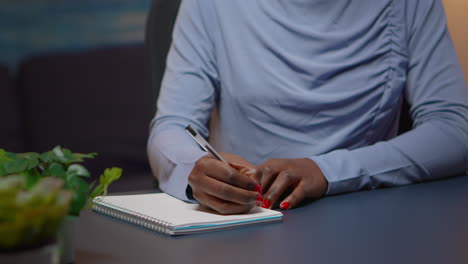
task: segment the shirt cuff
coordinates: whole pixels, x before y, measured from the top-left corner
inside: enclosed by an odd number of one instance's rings
[[[204,152],[197,152],[196,156],[194,156],[194,161],[190,163],[180,163],[175,166],[168,181],[160,187],[163,191],[179,199],[186,201],[193,202],[198,202],[192,198],[187,196],[186,190],[188,185],[188,178],[196,162],[208,153]]]
[[[312,160],[319,166],[328,183],[328,188],[325,195],[330,195],[359,190],[370,184],[366,176],[367,175],[363,168],[359,165],[359,161],[352,158],[351,159],[348,150],[337,150],[323,155],[308,157]]]

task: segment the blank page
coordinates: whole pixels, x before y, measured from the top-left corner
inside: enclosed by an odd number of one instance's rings
[[[96,197],[94,201],[99,204],[121,211],[125,211],[135,215],[142,215],[156,220],[169,222],[169,225],[176,228],[192,226],[220,224],[232,223],[273,218],[281,218],[283,213],[255,206],[249,213],[232,215],[221,215],[216,213],[197,204],[193,204],[185,202],[164,193],[152,193],[150,194],[124,195]]]

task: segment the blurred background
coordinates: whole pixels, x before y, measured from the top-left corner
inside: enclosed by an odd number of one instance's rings
[[[466,82],[468,79],[468,17],[466,14],[468,10],[468,0],[442,0],[446,11],[449,30],[451,34],[464,74]]]
[[[88,0],[75,1],[71,0],[2,0],[0,5],[0,64],[5,65],[14,70],[19,62],[25,58],[32,55],[50,52],[80,50],[92,48],[104,45],[113,45],[142,43],[144,39],[144,32],[147,12],[152,0],[106,0],[102,1]]]
[[[98,157],[85,163],[95,178],[107,167],[117,166],[124,168],[124,175],[116,190],[128,190],[152,187],[153,182],[147,162],[146,149],[149,122],[153,115],[155,103],[146,70],[144,44],[147,15],[151,5],[151,0],[79,0],[1,0],[0,8],[0,147],[13,152],[42,152],[50,150],[58,144],[75,152],[98,152]]]
[[[99,157],[86,163],[96,177],[105,167],[118,166],[124,168],[124,176],[113,190],[133,190],[152,187],[153,183],[146,157],[146,143],[150,121],[154,113],[155,103],[173,23],[180,0],[1,0],[0,5],[0,148],[15,152],[43,152],[51,149],[57,144],[77,152],[99,152]],[[468,23],[465,13],[468,9],[468,0],[443,0],[447,13],[449,26],[465,75],[468,76]],[[146,25],[150,8],[153,8],[149,42],[156,52],[150,56],[144,45]]]

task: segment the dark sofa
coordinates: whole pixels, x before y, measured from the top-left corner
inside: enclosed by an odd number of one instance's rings
[[[0,148],[4,148],[13,151],[24,151],[21,123],[19,108],[19,101],[17,96],[17,92],[14,81],[10,74],[9,69],[5,66],[0,66],[0,137]]]
[[[28,151],[41,152],[49,150],[57,144],[77,152],[99,152],[98,158],[85,162],[93,175],[98,176],[105,167],[117,166],[124,169],[124,176],[110,188],[114,191],[136,190],[153,188],[153,181],[146,157],[146,144],[154,106],[153,93],[148,83],[148,77],[145,73],[145,51],[143,43],[133,45],[104,47],[80,51],[44,54],[28,58],[21,63],[15,75],[9,73],[6,67],[0,67],[0,118],[2,122],[0,133],[0,148],[16,152],[24,152]]]

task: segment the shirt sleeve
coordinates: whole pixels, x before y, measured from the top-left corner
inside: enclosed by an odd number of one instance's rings
[[[408,1],[407,20],[409,63],[405,95],[411,107],[410,111],[414,124],[412,130],[390,140],[354,150],[338,150],[322,155],[311,157],[320,167],[329,183],[328,194],[332,194],[388,186],[394,186],[464,174],[468,169],[468,91],[447,29],[444,11],[440,0]]]
[[[157,113],[151,124],[151,129],[147,147],[150,164],[153,171],[159,182],[160,189],[180,199],[189,200],[186,194],[186,189],[188,185],[188,176],[193,168],[196,161],[206,154],[184,130],[188,124],[195,128],[206,138],[208,134],[207,124],[214,104],[218,77],[217,70],[214,63],[213,47],[204,24],[203,17],[199,12],[207,10],[199,7],[201,1],[182,1],[173,33],[173,41],[168,56],[166,69],[161,86],[161,90],[157,104]]]

